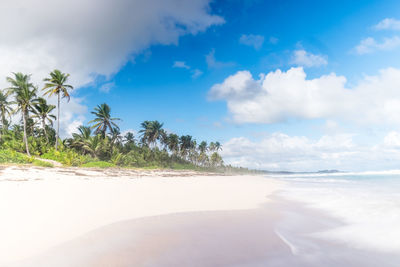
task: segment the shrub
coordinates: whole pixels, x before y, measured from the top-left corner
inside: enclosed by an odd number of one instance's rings
[[[52,163],[39,160],[34,159],[36,160],[33,161],[33,165],[43,167],[54,167]]]
[[[33,161],[32,158],[31,158],[24,154],[17,152],[13,150],[7,149],[3,149],[5,150],[0,150],[0,163],[30,163]]]
[[[117,166],[115,164],[103,161],[97,161],[93,162],[89,162],[81,165],[83,167],[89,167],[106,168],[113,167]]]
[[[81,165],[89,162],[94,160],[94,159],[87,155],[81,155],[74,151],[73,150],[57,151],[54,149],[52,149],[45,153],[41,156],[41,158],[53,160],[57,161],[67,166],[81,166]]]

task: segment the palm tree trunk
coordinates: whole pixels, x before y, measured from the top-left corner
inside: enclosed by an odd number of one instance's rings
[[[56,94],[58,95],[58,108],[57,106],[58,111],[57,122],[57,127],[56,142],[55,147],[57,151],[58,149],[58,144],[59,136],[59,132],[60,116],[60,93]]]
[[[24,111],[22,112],[23,122],[23,128],[24,132],[23,137],[26,149],[26,152],[28,156],[31,156],[29,150],[27,137],[27,133],[26,112]]]
[[[45,120],[46,119],[42,118],[42,125],[44,132],[47,143],[48,144],[49,144],[49,140],[46,129]]]

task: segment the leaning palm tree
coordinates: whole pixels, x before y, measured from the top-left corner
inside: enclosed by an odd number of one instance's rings
[[[95,134],[100,134],[104,138],[106,134],[107,130],[111,132],[113,128],[119,129],[118,125],[113,121],[121,120],[118,118],[112,118],[110,114],[111,110],[111,108],[105,103],[102,104],[97,106],[92,113],[92,114],[96,116],[97,117],[88,123],[93,124],[90,128],[95,129]]]
[[[13,73],[15,77],[7,77],[7,81],[12,85],[7,89],[10,94],[14,94],[15,99],[15,103],[17,104],[16,112],[20,111],[22,116],[23,124],[23,139],[25,144],[26,152],[30,157],[27,135],[27,122],[29,115],[29,111],[32,110],[33,105],[37,102],[36,96],[37,90],[30,81],[30,75],[26,75],[21,73]]]
[[[2,91],[0,91],[0,110],[2,133],[4,134],[8,127],[9,123],[7,119],[7,116],[10,120],[11,119],[12,109],[11,105],[14,104],[10,101],[8,101],[8,99],[9,95],[8,95]]]
[[[56,106],[47,104],[47,101],[43,98],[39,97],[37,103],[33,105],[34,109],[32,111],[35,115],[31,117],[36,118],[41,122],[44,133],[47,143],[49,143],[49,140],[48,135],[46,129],[46,121],[48,121],[52,126],[53,124],[53,120],[57,119],[55,118],[57,117],[50,113],[56,108]]]
[[[69,74],[62,73],[62,72],[57,69],[50,73],[50,77],[44,79],[45,83],[45,87],[41,90],[46,90],[45,95],[47,95],[51,96],[54,94],[56,94],[58,98],[57,106],[58,112],[57,121],[56,144],[55,143],[56,150],[58,149],[59,135],[60,113],[60,97],[67,98],[68,102],[70,100],[70,96],[68,90],[72,90],[74,86],[67,84],[66,84],[68,80]]]

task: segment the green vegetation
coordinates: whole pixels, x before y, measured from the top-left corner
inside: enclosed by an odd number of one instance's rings
[[[79,126],[76,133],[72,137],[63,140],[59,138],[60,126],[60,98],[70,99],[69,91],[74,88],[67,83],[69,75],[55,69],[44,79],[43,96],[39,96],[40,89],[29,81],[32,76],[21,73],[15,73],[11,76],[7,77],[10,87],[0,91],[0,163],[32,163],[38,166],[52,166],[51,163],[31,159],[31,155],[45,159],[55,160],[66,166],[98,167],[102,168],[114,166],[140,168],[163,168],[217,171],[224,171],[231,167],[224,167],[222,157],[218,154],[222,148],[219,142],[208,143],[204,141],[198,143],[191,135],[179,135],[168,132],[163,128],[164,124],[157,121],[144,121],[140,126],[139,136],[135,137],[133,133],[129,132],[122,136],[117,122],[121,119],[111,117],[111,108],[105,103],[98,105],[91,114],[93,118],[88,125]],[[57,95],[57,106],[48,104],[44,96],[50,96]],[[12,115],[20,116],[21,122],[11,125]],[[53,128],[53,121],[57,121],[57,129]],[[51,113],[57,108],[58,117]]]
[[[23,164],[32,163],[32,159],[26,155],[9,149],[3,149],[5,150],[0,150],[0,163],[16,163]]]
[[[43,161],[41,160],[35,160],[37,159],[33,160],[33,165],[41,167],[54,167],[54,165],[52,163]]]
[[[96,162],[89,162],[82,165],[80,166],[84,167],[88,167],[103,168],[114,167],[116,166],[112,163],[103,161],[98,161]]]

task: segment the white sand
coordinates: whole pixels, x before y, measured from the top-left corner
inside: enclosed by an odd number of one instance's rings
[[[0,266],[42,253],[54,246],[77,237],[96,228],[119,221],[149,216],[173,213],[194,211],[229,210],[252,209],[267,201],[267,197],[280,186],[277,182],[258,176],[198,176],[191,173],[106,171],[106,173],[96,171],[63,169],[51,169],[8,167],[0,172]]]

